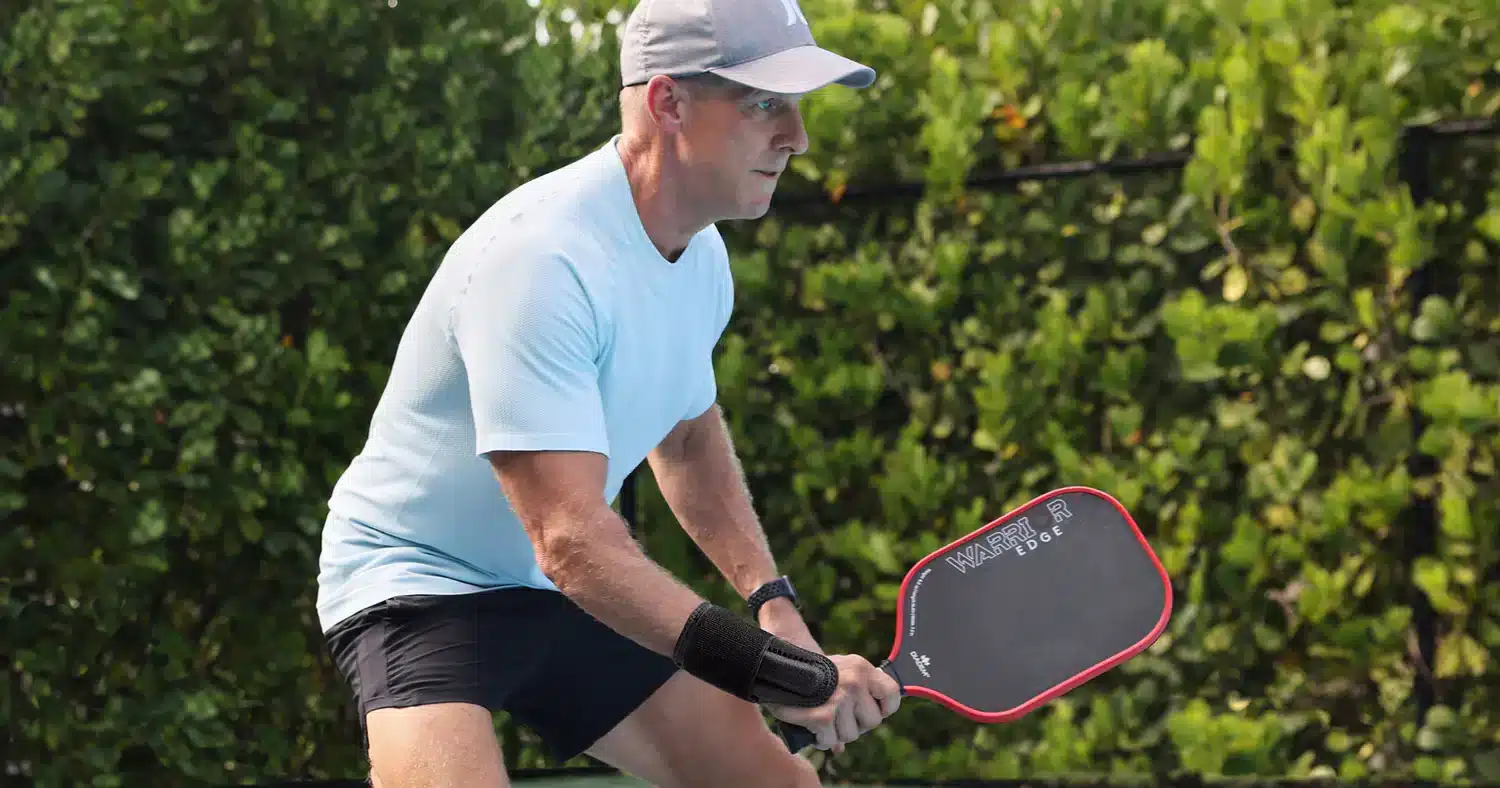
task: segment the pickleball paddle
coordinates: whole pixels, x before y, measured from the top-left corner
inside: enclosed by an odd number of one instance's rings
[[[1172,591],[1169,576],[1127,510],[1110,495],[1087,487],[1069,486],[1044,494],[923,558],[907,571],[898,600],[896,636],[888,658],[879,666],[900,684],[904,695],[929,699],[979,723],[999,723],[1019,718],[1147,649],[1165,629],[1172,610]],[[780,722],[780,734],[793,753],[815,743],[814,735],[803,727]],[[808,705],[821,705],[832,693],[808,697]]]

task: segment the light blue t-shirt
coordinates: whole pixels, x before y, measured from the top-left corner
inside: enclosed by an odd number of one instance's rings
[[[317,609],[323,630],[389,596],[412,594],[450,594],[513,586],[556,589],[538,566],[528,535],[507,503],[485,453],[498,450],[582,450],[608,455],[608,476],[600,497],[613,502],[625,478],[680,421],[702,415],[717,399],[712,353],[730,317],[733,295],[727,249],[713,225],[697,234],[676,262],[665,259],[652,244],[639,218],[615,143],[618,138],[571,164],[527,183],[496,202],[457,240],[433,276],[401,338],[388,381],[372,417],[367,440],[332,492],[322,538]]]

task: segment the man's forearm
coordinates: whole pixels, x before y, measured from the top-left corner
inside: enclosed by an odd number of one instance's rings
[[[684,530],[744,598],[777,574],[776,564],[757,516],[727,429],[716,406],[690,428],[653,452],[650,459],[654,476],[663,495]]]
[[[612,629],[657,653],[670,656],[689,615],[705,600],[647,557],[627,534],[622,520],[618,525],[603,522],[593,533],[607,533],[618,527],[619,536],[551,544],[541,558],[544,571],[563,594],[584,610]],[[605,507],[598,517],[602,519],[619,515]]]

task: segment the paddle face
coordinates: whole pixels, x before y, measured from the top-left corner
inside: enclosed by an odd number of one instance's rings
[[[928,698],[980,722],[1005,722],[1021,716],[1144,650],[1162,633],[1169,618],[1172,604],[1170,580],[1129,514],[1109,495],[1086,487],[1066,487],[1041,496],[927,557],[908,572],[900,598],[897,636],[887,666],[911,695]]]

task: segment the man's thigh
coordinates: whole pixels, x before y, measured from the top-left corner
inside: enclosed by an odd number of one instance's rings
[[[599,622],[561,594],[555,594],[556,607],[550,613],[553,625],[542,665],[507,700],[505,707],[513,720],[528,727],[540,737],[555,762],[564,762],[583,754],[642,705],[679,670],[670,659],[645,648]],[[488,633],[488,648],[496,651],[513,646],[516,640],[514,631],[496,627]]]
[[[366,721],[372,788],[509,788],[509,783],[491,712],[483,707],[466,703],[436,703],[405,707],[385,707],[369,711]]]
[[[790,753],[766,724],[757,706],[734,697],[676,668],[669,658],[646,649],[612,630],[569,603],[561,616],[544,668],[510,700],[511,717],[531,727],[547,742],[560,762],[583,752],[661,788],[738,787],[798,788],[820,785],[809,762]]]
[[[728,788],[816,788],[822,785],[811,762],[788,751],[784,743],[767,725],[758,707],[728,694],[688,674],[678,672],[635,711],[588,750],[590,755],[662,788],[694,788],[701,785]]]
[[[354,692],[375,778],[381,788],[459,785],[506,786],[499,744],[494,732],[492,712],[504,707],[516,690],[526,685],[545,661],[545,650],[555,630],[555,594],[529,589],[510,589],[465,595],[401,597],[376,606],[335,627],[327,638],[335,662]],[[507,630],[513,641],[527,647],[493,648],[493,632]]]

